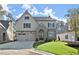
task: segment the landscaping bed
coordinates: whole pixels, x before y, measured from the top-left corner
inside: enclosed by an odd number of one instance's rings
[[[77,55],[78,54],[78,50],[75,48],[68,46],[66,42],[50,42],[46,43],[42,42],[42,43],[43,44],[39,43],[35,46],[36,49],[44,51],[58,55],[75,55],[76,54]]]

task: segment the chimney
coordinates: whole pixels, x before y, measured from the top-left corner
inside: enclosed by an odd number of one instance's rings
[[[50,18],[52,16],[49,15],[48,17]]]

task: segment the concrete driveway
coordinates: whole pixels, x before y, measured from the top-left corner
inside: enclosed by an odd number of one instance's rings
[[[17,42],[12,42],[8,43],[0,44],[0,55],[41,55],[32,49],[32,48],[34,41],[15,41]]]
[[[8,43],[0,44],[0,50],[12,50],[15,49],[13,50],[24,49],[31,49],[33,45],[34,41],[17,41]]]

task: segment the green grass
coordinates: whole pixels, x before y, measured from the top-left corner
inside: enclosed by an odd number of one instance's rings
[[[50,42],[48,43],[42,44],[38,46],[37,45],[37,49],[41,50],[55,54],[60,55],[69,55],[78,54],[78,50],[74,48],[70,47],[66,45],[68,43],[62,42]]]

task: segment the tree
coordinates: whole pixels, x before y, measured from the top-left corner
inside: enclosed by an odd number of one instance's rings
[[[78,23],[79,25],[79,8],[72,8],[74,9],[70,9],[68,10],[68,14],[66,16],[68,17],[66,17],[68,22],[68,26],[70,26],[70,30],[76,31],[75,32],[75,40],[77,40],[77,32],[79,28],[78,25],[79,27]]]
[[[2,5],[0,5],[0,16],[4,15],[6,13],[5,9],[4,11]]]
[[[11,13],[7,13],[6,16],[10,18],[10,20],[15,21]]]
[[[2,5],[0,3],[0,16],[7,15],[5,16],[9,17],[9,20],[11,20],[15,21],[11,13],[3,9]]]

